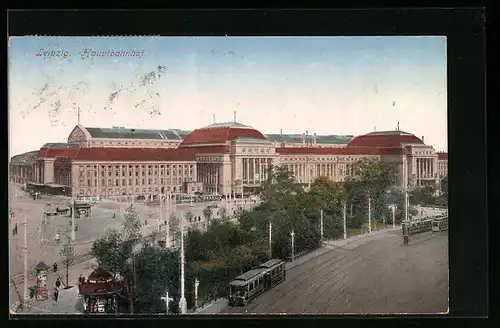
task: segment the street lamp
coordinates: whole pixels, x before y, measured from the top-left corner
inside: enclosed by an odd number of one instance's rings
[[[344,202],[343,207],[343,229],[344,231],[343,236],[344,240],[347,239],[347,233],[346,229],[347,231],[346,224],[346,202]]]
[[[293,230],[292,229],[291,236],[291,260],[293,263],[294,259],[294,236],[295,234]]]
[[[392,221],[393,229],[395,229],[395,213],[396,205],[393,204],[389,206],[392,210]]]
[[[272,259],[272,224],[273,223],[269,222],[269,259]]]
[[[320,209],[320,237],[322,242],[323,240],[323,217],[324,219],[323,214],[323,209]]]
[[[372,232],[371,227],[371,197],[369,197],[368,200],[368,220],[369,225],[368,230],[370,234]]]
[[[199,282],[198,278],[195,279],[194,288],[195,304],[195,309],[198,308],[198,292]]]

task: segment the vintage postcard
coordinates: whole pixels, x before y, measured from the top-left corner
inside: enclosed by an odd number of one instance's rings
[[[448,244],[447,63],[445,37],[54,37],[11,37],[8,44],[10,257],[10,312],[18,314],[340,314],[442,314],[448,312]]]

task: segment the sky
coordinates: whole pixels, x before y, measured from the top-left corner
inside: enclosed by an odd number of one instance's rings
[[[65,142],[78,120],[80,110],[80,124],[90,127],[105,127],[122,126],[134,128],[169,129],[196,129],[213,123],[213,115],[217,122],[233,121],[235,110],[237,122],[252,126],[263,133],[305,133],[323,135],[359,135],[375,131],[394,130],[399,122],[400,130],[416,134],[439,151],[447,151],[447,73],[445,37],[376,37],[364,37],[14,37],[9,39],[8,65],[9,129],[9,156],[37,149],[47,142]]]

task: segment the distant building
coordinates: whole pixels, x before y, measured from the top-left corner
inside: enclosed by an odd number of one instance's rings
[[[355,137],[347,136],[286,135],[265,135],[249,126],[234,122],[213,124],[190,132],[179,130],[150,130],[119,128],[107,129],[76,126],[71,133],[66,144],[46,144],[40,150],[12,157],[10,165],[11,180],[16,182],[53,183],[67,186],[66,192],[73,196],[91,197],[95,196],[106,197],[123,195],[146,196],[161,193],[192,193],[199,192],[223,194],[237,194],[257,191],[268,176],[268,169],[273,165],[285,166],[292,172],[299,183],[308,184],[320,176],[326,176],[335,181],[341,181],[355,173],[357,161],[363,158],[378,158],[396,163],[398,170],[397,182],[401,186],[439,185],[440,177],[447,175],[447,153],[435,153],[435,149],[413,134],[401,131],[386,131],[374,132]]]

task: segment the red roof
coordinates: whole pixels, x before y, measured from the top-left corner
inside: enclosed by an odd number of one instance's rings
[[[402,134],[370,134],[358,136],[353,139],[348,143],[347,147],[390,147],[401,147],[401,143],[413,143],[424,144],[422,140],[415,136],[411,134]]]
[[[223,127],[214,127],[198,129],[193,131],[186,136],[180,145],[196,144],[219,143],[224,143],[240,137],[244,138],[248,138],[267,139],[261,132],[251,128],[245,128],[225,126]]]
[[[116,148],[110,147],[108,148],[80,148],[80,149],[73,158],[76,161],[122,161],[126,162],[147,161],[196,161],[195,153],[189,148],[182,149],[168,148]]]
[[[438,160],[448,160],[448,153],[446,152],[439,152],[437,153],[438,157]]]
[[[87,282],[79,286],[79,293],[85,295],[104,295],[113,294],[117,292],[122,288],[120,284],[114,281],[112,281],[108,283],[89,283]]]
[[[106,147],[84,148],[46,148],[41,150],[39,157],[45,157],[68,158],[77,161],[125,161],[129,162],[142,161],[196,161],[196,153],[211,154],[229,153],[230,147],[225,145],[223,146],[210,146],[174,148],[124,148]]]
[[[108,280],[109,278],[113,278],[113,275],[102,267],[100,264],[96,269],[95,268],[89,276],[88,275],[88,280],[90,281],[94,280],[98,281],[102,278],[104,280]]]
[[[53,158],[57,156],[60,156],[60,154],[67,154],[64,156],[75,156],[70,154],[76,154],[76,152],[81,148],[41,148],[39,152],[37,157],[40,158]]]
[[[335,148],[315,148],[303,147],[305,148],[297,147],[285,147],[281,148],[276,148],[276,152],[282,155],[299,155],[303,154],[320,155],[397,155],[402,153],[402,149],[394,147],[392,148],[385,148],[363,147],[357,147],[349,148],[345,147]]]

